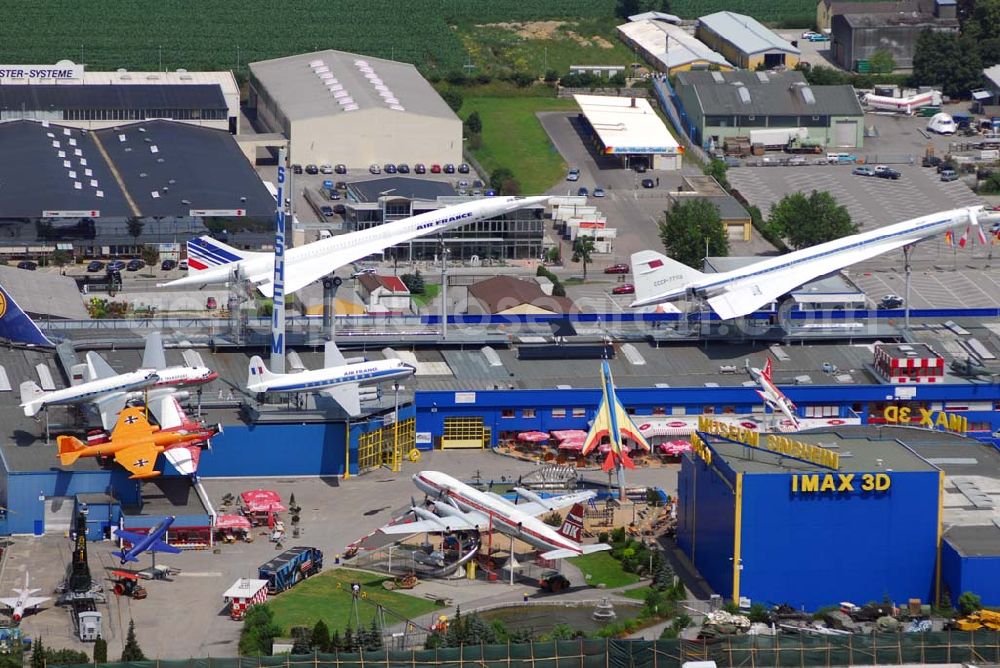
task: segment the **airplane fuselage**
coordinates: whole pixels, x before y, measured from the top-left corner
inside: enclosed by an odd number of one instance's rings
[[[794,423],[798,424],[798,417],[795,413],[795,404],[770,380],[759,370],[751,368],[750,372],[754,379],[760,386],[757,393],[771,409],[780,411],[790,420]]]
[[[318,369],[289,374],[281,374],[269,380],[248,385],[249,391],[284,393],[313,392],[348,383],[363,385],[375,384],[407,377],[413,373],[413,367],[395,359],[385,359],[338,367]]]
[[[168,517],[159,523],[140,541],[136,544],[132,545],[131,549],[122,553],[123,557],[120,561],[123,565],[130,561],[134,561],[141,554],[146,551],[159,540],[164,537],[175,518],[173,517]]]
[[[571,550],[582,555],[580,544],[565,538],[554,529],[537,518],[521,511],[510,501],[484,493],[446,474],[434,471],[423,471],[413,476],[414,484],[430,498],[441,504],[453,503],[462,511],[483,515],[487,524],[484,529],[497,531],[520,540],[542,551],[561,549]]]
[[[85,382],[78,385],[47,393],[34,400],[21,405],[27,409],[33,405],[40,409],[47,405],[74,404],[98,401],[105,396],[119,392],[126,392],[153,386],[158,381],[157,373],[147,370],[142,370],[112,377]]]

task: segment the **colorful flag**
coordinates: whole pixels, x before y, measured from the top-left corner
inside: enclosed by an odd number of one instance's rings
[[[968,242],[969,230],[968,226],[960,238],[958,242],[959,248],[964,248]]]
[[[981,225],[977,225],[977,230],[979,242],[982,245],[987,245],[987,238],[983,230]]]
[[[954,241],[953,232],[950,230],[945,231],[945,241],[948,246],[954,246]]]

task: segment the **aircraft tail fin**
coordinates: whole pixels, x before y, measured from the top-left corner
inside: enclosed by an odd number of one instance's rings
[[[38,327],[18,305],[2,286],[0,286],[0,337],[15,343],[36,346],[55,347],[55,343],[45,336]]]
[[[246,258],[249,254],[216,240],[209,236],[200,236],[187,241],[188,269],[188,276],[193,275],[205,270],[237,262]]]
[[[762,377],[768,381],[772,381],[772,363],[770,357],[768,357],[763,368],[761,372]]]
[[[249,362],[248,373],[247,388],[251,391],[264,391],[264,384],[277,377],[266,366],[260,356],[253,356]]]
[[[631,266],[635,288],[635,305],[642,305],[654,303],[655,298],[662,294],[681,289],[690,283],[704,276],[703,273],[657,252],[648,250],[635,253],[631,256]]]
[[[42,400],[46,393],[33,381],[28,380],[20,384],[21,405],[24,409],[25,416],[34,416],[42,409]]]
[[[66,466],[73,465],[87,446],[77,438],[72,436],[61,435],[57,437],[58,453],[59,458],[62,465]]]
[[[567,514],[565,519],[557,532],[562,536],[576,542],[580,542],[582,539],[584,508],[582,503],[575,503]]]
[[[113,551],[112,555],[120,559],[122,563],[129,562],[138,562],[138,559],[123,551]]]

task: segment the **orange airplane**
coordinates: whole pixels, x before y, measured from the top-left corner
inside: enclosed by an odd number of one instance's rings
[[[72,436],[61,435],[57,437],[58,453],[61,463],[65,466],[72,465],[79,457],[114,456],[116,462],[132,473],[131,478],[136,479],[152,478],[161,474],[154,469],[158,455],[167,448],[193,446],[209,439],[220,431],[220,427],[201,427],[186,431],[162,431],[159,426],[150,424],[143,407],[130,407],[122,411],[108,441],[104,443],[89,445]]]

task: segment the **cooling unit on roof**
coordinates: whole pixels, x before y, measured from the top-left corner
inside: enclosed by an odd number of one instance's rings
[[[324,65],[324,61],[320,59],[316,59],[318,60],[313,60],[309,62],[309,66],[314,68],[323,66]]]
[[[71,161],[67,160],[64,160],[63,162],[63,166],[66,168],[71,168],[72,164]]]
[[[80,182],[75,182],[74,185],[74,189],[78,190],[82,190],[82,183]]]
[[[151,193],[151,197],[154,199],[156,199],[160,197],[160,195],[158,191],[152,191]]]
[[[71,179],[76,179],[77,175],[76,171],[70,170],[68,173],[68,177]]]
[[[330,72],[330,68],[325,65],[321,65],[323,66],[315,67],[313,68],[314,72],[318,74]]]
[[[384,99],[384,101],[387,105],[397,105],[399,104],[399,100],[397,98],[393,97],[388,97]]]
[[[91,179],[90,182],[89,181],[91,187],[97,188],[98,186],[98,181],[95,179]]]
[[[346,97],[339,99],[338,102],[340,105],[345,106],[354,104],[354,100],[350,97]]]
[[[50,132],[46,133],[46,134],[48,138],[53,138],[56,136],[52,133]]]
[[[71,131],[68,129],[64,129],[63,133],[65,136],[69,136],[71,135]]]
[[[66,152],[61,150],[57,152],[57,156],[60,158],[65,158],[66,156]]]
[[[340,98],[344,98],[349,96],[348,92],[342,89],[338,90],[334,92],[334,97],[340,99]]]
[[[330,83],[326,85],[331,92],[343,91],[344,89],[343,85],[339,84],[336,84]]]
[[[324,72],[319,75],[320,79],[325,80],[331,80],[335,77],[332,73],[328,72]]]

